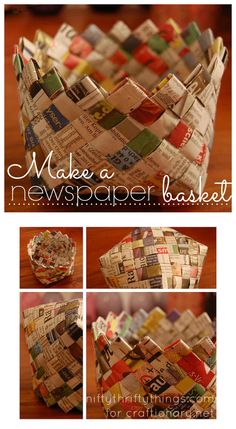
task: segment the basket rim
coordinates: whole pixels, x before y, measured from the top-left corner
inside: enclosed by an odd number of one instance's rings
[[[64,234],[60,232],[62,231],[56,231],[59,232],[64,236],[72,243],[72,247],[71,248],[73,251],[69,261],[64,265],[61,264],[56,266],[54,265],[48,265],[41,263],[34,259],[34,252],[30,252],[29,249],[32,244],[33,244],[35,239],[41,234],[43,234],[43,231],[36,235],[30,239],[29,243],[27,245],[27,252],[30,259],[30,261],[36,265],[40,268],[41,267],[47,269],[51,269],[64,268],[71,267],[74,265],[76,252],[76,243],[66,234]],[[50,233],[51,235],[51,231],[49,231]]]

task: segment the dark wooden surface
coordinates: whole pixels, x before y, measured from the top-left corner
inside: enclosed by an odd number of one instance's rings
[[[107,287],[100,269],[99,258],[127,235],[131,231],[132,227],[107,227],[102,228],[87,228],[87,288],[105,288]],[[216,288],[216,228],[172,227],[179,231],[208,246],[208,253],[205,262],[199,286],[201,288]]]
[[[82,282],[83,264],[83,232],[82,228],[70,227],[21,227],[20,230],[20,289],[42,288],[57,289],[66,288],[79,289],[83,286]],[[72,275],[65,278],[59,281],[48,286],[41,284],[37,279],[32,271],[27,251],[27,245],[34,236],[47,229],[50,230],[58,230],[67,235],[75,241],[76,245],[75,267]]]
[[[81,419],[82,417],[81,413],[74,411],[68,413],[64,413],[58,406],[47,407],[43,400],[40,400],[34,393],[32,388],[31,375],[30,362],[29,355],[25,340],[23,327],[21,325],[20,330],[20,419],[25,419]]]
[[[40,28],[53,36],[62,22],[67,22],[81,31],[91,22],[97,23],[104,31],[108,31],[114,22],[119,19],[124,20],[133,29],[148,17],[158,24],[172,16],[182,27],[192,20],[197,21],[201,29],[211,27],[216,34],[223,36],[226,45],[230,52],[231,40],[230,28],[231,24],[229,9],[226,5],[185,5],[181,6],[175,5],[159,5],[145,9],[139,6],[124,6],[112,14],[95,12],[89,7],[74,6],[64,7],[57,16],[33,16],[23,6],[20,13],[7,16],[5,22],[5,148],[5,166],[19,162],[24,166],[24,150],[18,126],[18,103],[15,78],[12,66],[12,59],[13,45],[18,42],[19,37],[23,35],[32,40],[36,29]],[[205,190],[210,193],[220,189],[213,183],[225,179],[231,181],[231,69],[230,60],[223,79],[218,106],[217,116],[215,126],[215,140],[210,163],[208,179]],[[15,200],[15,205],[11,204],[11,185],[16,185],[6,175],[5,211],[121,211],[133,211],[147,209],[141,206],[129,206],[112,208],[111,206],[81,206],[77,207],[68,205],[60,206],[56,204],[52,205],[32,203],[23,205],[20,199]],[[219,211],[223,212],[230,211],[232,205],[208,205],[150,206],[147,210],[154,211]],[[21,185],[28,189],[30,185],[27,178],[21,181]]]

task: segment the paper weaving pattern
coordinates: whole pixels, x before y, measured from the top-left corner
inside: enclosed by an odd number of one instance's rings
[[[75,408],[82,412],[82,397],[83,375],[82,370],[83,350],[82,300],[77,299],[71,301],[56,303],[51,303],[28,309],[23,312],[24,320],[24,328],[27,346],[29,350],[33,389],[37,396],[43,399],[48,407],[52,406],[56,404],[66,413]]]
[[[98,193],[104,192],[104,186],[125,186],[128,190],[135,185],[150,186],[153,194],[160,195],[163,176],[170,176],[170,189],[173,193],[191,189],[198,194],[200,177],[203,189],[207,176],[207,170],[213,139],[217,100],[227,58],[227,51],[221,38],[215,38],[211,30],[200,32],[196,24],[192,22],[183,32],[173,20],[169,20],[159,29],[149,20],[133,31],[119,21],[106,35],[93,24],[80,34],[64,23],[53,39],[38,30],[33,44],[22,37],[13,59],[18,83],[20,102],[20,123],[26,151],[26,166],[31,167],[34,152],[42,170],[40,179],[34,167],[30,171],[32,183],[51,189],[66,183],[83,188],[83,192],[88,193],[90,189],[98,188]],[[72,169],[88,169],[92,177],[86,178],[68,174]],[[113,177],[109,180],[100,174],[105,168]],[[57,175],[59,169],[65,169],[68,180]],[[49,174],[47,166],[49,160],[53,171]]]
[[[116,244],[106,253],[99,258],[102,273],[108,286],[112,288],[193,288],[198,287],[205,258],[208,250],[207,246],[196,241],[171,228],[143,227],[139,227],[132,230],[120,243]]]
[[[159,308],[155,308],[149,315],[144,310],[140,310],[132,317],[124,312],[117,316],[110,312],[105,320],[99,317],[92,327],[95,347],[97,378],[98,389],[106,417],[111,418],[155,418],[159,419],[178,418],[215,418],[215,402],[216,388],[215,381],[216,347],[210,337],[204,336],[198,340],[198,334],[189,346],[188,340],[178,339],[174,342],[161,347],[158,340],[158,329],[166,330],[167,334],[170,326],[181,334],[189,337],[190,330],[196,333],[196,325],[198,324],[198,333],[203,335],[208,332],[213,338],[214,332],[210,318],[205,312],[197,318],[188,310],[181,315],[176,310],[167,315]],[[150,337],[156,329],[157,337],[155,341]],[[160,335],[161,342],[166,336]],[[201,322],[204,317],[206,324]],[[190,322],[190,313],[193,318]]]
[[[76,244],[65,234],[63,234],[59,231],[45,231],[33,237],[27,245],[27,249],[32,269],[37,279],[44,285],[49,285],[73,274],[76,250]]]

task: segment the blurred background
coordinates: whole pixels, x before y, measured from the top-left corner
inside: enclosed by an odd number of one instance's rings
[[[231,181],[231,54],[231,5],[205,5],[201,4],[189,5],[113,5],[52,5],[5,5],[5,148],[5,161],[6,165],[21,161],[24,165],[24,146],[21,141],[18,124],[18,113],[19,107],[14,73],[12,65],[12,58],[13,48],[22,35],[32,40],[37,29],[41,29],[52,36],[56,34],[57,30],[64,21],[70,24],[80,33],[91,23],[97,24],[104,32],[108,31],[117,20],[123,20],[132,30],[148,18],[154,21],[157,26],[161,24],[171,17],[183,28],[191,21],[196,21],[202,31],[210,27],[217,36],[222,36],[229,51],[229,63],[224,74],[216,123],[215,142],[212,152],[207,184],[205,190],[212,193],[217,190],[213,182],[225,179]],[[178,211],[230,211],[230,204],[227,205],[209,206],[203,205],[178,207]],[[6,175],[5,185],[6,189],[5,198],[5,206],[7,211],[22,211],[21,204],[9,205],[11,198],[11,179]],[[24,211],[49,211],[47,206],[30,206],[24,205]],[[97,207],[79,207],[79,211],[98,211]],[[29,189],[29,182],[27,177],[20,182],[25,189]],[[64,211],[63,207],[50,207],[50,211]],[[136,207],[129,207],[123,210],[136,211]],[[176,211],[176,207],[169,207],[164,210]],[[75,211],[75,207],[67,207],[66,211]],[[121,210],[118,206],[112,209],[117,211]],[[111,209],[103,207],[104,212]],[[157,212],[155,207],[149,209]]]
[[[194,4],[184,5],[181,7],[178,5],[165,5],[161,4],[155,5],[142,4],[136,5],[118,5],[114,4],[98,5],[49,5],[5,5],[5,14],[15,16],[20,15],[22,19],[30,21],[32,15],[34,15],[34,22],[37,22],[37,17],[44,17],[44,28],[48,28],[48,24],[56,21],[61,24],[64,20],[69,20],[70,24],[81,30],[92,21],[96,21],[100,20],[101,27],[106,31],[118,18],[127,22],[131,26],[136,26],[148,18],[154,19],[157,24],[164,21],[172,16],[182,27],[190,21],[194,19],[198,21],[199,25],[203,27],[211,26],[212,29],[222,34],[227,33],[231,24],[231,10],[230,5],[214,5]]]
[[[216,316],[216,294],[213,292],[151,292],[136,292],[110,292],[106,293],[100,292],[93,292],[87,293],[87,325],[90,326],[92,322],[96,320],[98,316],[106,317],[109,311],[112,311],[118,314],[124,310],[131,314],[135,313],[138,309],[142,308],[148,312],[150,312],[154,307],[159,306],[167,313],[175,309],[181,312],[187,309],[190,309],[197,316],[206,310],[213,320]]]

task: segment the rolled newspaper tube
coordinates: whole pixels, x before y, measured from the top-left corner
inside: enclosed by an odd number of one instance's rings
[[[150,19],[132,31],[125,23],[118,21],[106,35],[94,24],[88,26],[81,35],[68,24],[62,24],[54,38],[41,31],[37,30],[33,43],[22,37],[13,57],[20,102],[20,124],[25,146],[27,167],[32,163],[32,152],[36,152],[41,165],[53,150],[52,168],[53,178],[48,172],[47,167],[43,168],[42,175],[38,178],[34,169],[30,171],[31,181],[49,190],[67,183],[78,186],[77,178],[56,177],[58,171],[63,168],[67,177],[70,170],[70,154],[73,154],[73,168],[80,171],[86,168],[93,173],[92,177],[83,179],[83,192],[87,193],[99,183],[98,192],[104,192],[104,186],[125,186],[129,191],[135,183],[144,187],[150,186],[154,195],[160,195],[163,176],[170,176],[169,189],[173,194],[191,190],[197,194],[204,188],[213,140],[215,116],[221,81],[227,61],[227,51],[221,37],[215,38],[210,29],[201,32],[196,23],[191,23],[183,30],[171,19],[158,28]],[[110,180],[100,175],[103,166],[114,174]]]
[[[107,284],[111,288],[163,288],[167,289],[194,288],[198,287],[204,262],[208,250],[207,246],[198,242],[171,228],[145,227],[140,228],[134,228],[121,242],[116,244],[107,252],[99,258],[100,265],[102,273]]]
[[[23,323],[26,341],[29,353],[33,389],[36,395],[43,400],[48,407],[57,405],[66,413],[75,410],[82,412],[83,384],[83,303],[81,299],[74,299],[74,300],[55,303],[48,303],[24,310],[23,315]]]
[[[27,249],[32,269],[36,277],[42,284],[47,285],[59,281],[68,276],[72,275],[74,271],[74,267],[76,250],[76,244],[65,234],[63,234],[59,231],[45,231],[33,237],[27,245]]]
[[[128,314],[116,315],[110,312],[106,319],[99,318],[92,324],[92,328],[96,358],[96,369],[98,390],[105,416],[109,418],[154,418],[158,419],[179,418],[215,418],[215,400],[216,396],[215,383],[216,378],[215,371],[215,346],[209,337],[201,337],[200,330],[193,343],[185,342],[183,329],[179,331],[175,321],[184,317],[175,310],[168,315],[159,308],[155,308],[156,313],[163,315],[159,320],[159,327],[156,318],[150,317],[141,309],[131,317],[125,327],[121,320],[128,319]],[[160,325],[165,326],[171,324],[173,330],[180,337],[173,342],[159,330]],[[191,319],[188,315],[185,329],[190,329],[198,318],[193,315]],[[140,318],[145,329],[141,329]],[[209,324],[213,324],[208,316]],[[169,323],[163,325],[164,320]],[[185,314],[190,314],[187,309]],[[137,325],[137,332],[134,331]]]

